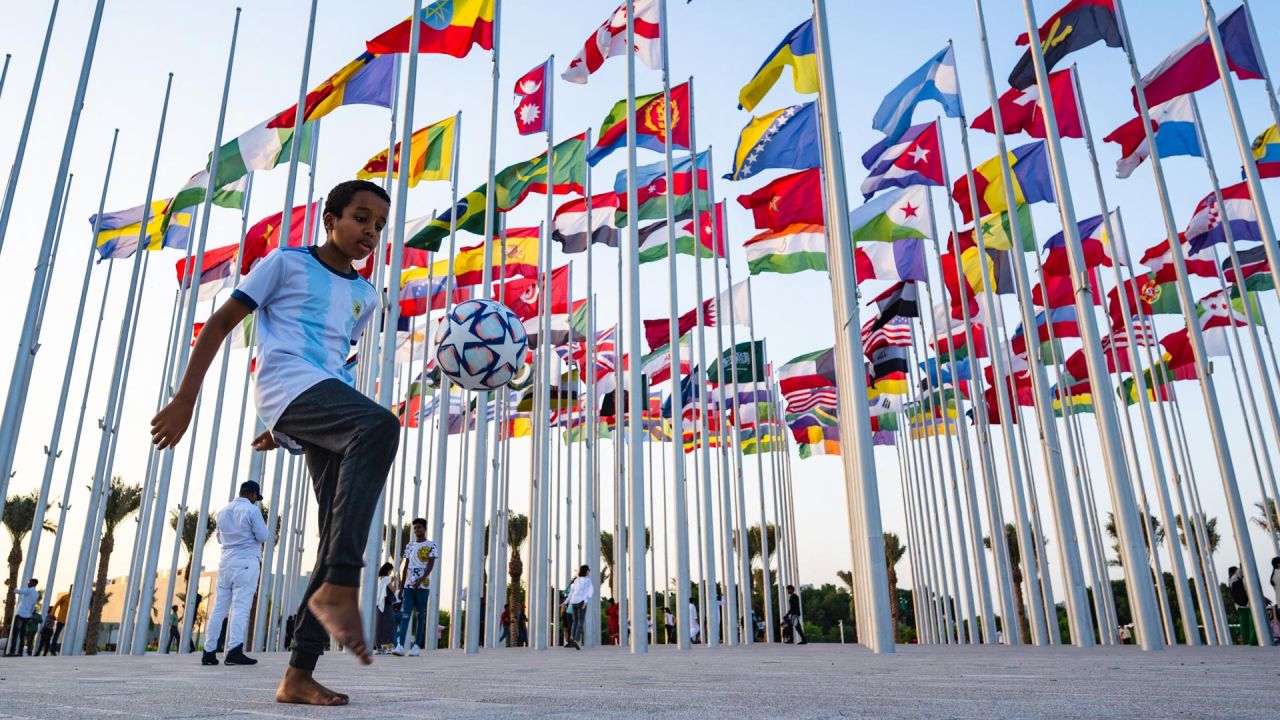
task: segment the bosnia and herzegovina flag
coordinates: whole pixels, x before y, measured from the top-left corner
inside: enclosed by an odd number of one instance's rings
[[[1068,4],[1046,20],[1037,31],[1043,51],[1046,70],[1052,70],[1060,60],[1068,54],[1103,40],[1109,47],[1123,47],[1123,42],[1113,0],[1071,0]],[[1030,49],[1018,62],[1008,79],[1012,87],[1023,90],[1037,83]],[[1017,46],[1029,45],[1029,36],[1025,32],[1017,40]]]
[[[142,224],[145,207],[140,205],[130,209],[93,216],[89,219],[91,226],[96,229],[95,246],[101,260],[124,258],[132,256],[136,250],[143,235]],[[164,247],[185,248],[189,239],[193,216],[188,212],[178,212],[171,217],[165,213],[170,201],[166,199],[152,202],[150,211],[145,213],[147,217],[144,250],[158,250]]]
[[[1014,197],[1017,204],[1040,202],[1056,202],[1045,141],[1041,140],[1011,150],[1008,155],[1014,182]],[[997,156],[974,168],[979,214],[984,216],[1007,210],[1005,186],[1001,174],[1001,159]],[[966,175],[959,178],[955,184],[952,195],[961,208],[965,222],[970,222],[974,216],[969,189],[969,179]]]
[[[775,84],[787,66],[792,67],[794,87],[797,93],[811,94],[820,91],[812,24],[811,18],[806,20],[788,34],[763,63],[749,82],[741,89],[739,97],[739,109],[752,111]]]
[[[418,51],[422,53],[444,54],[459,58],[466,56],[474,44],[485,50],[492,50],[494,11],[494,0],[436,0],[421,10]],[[408,53],[413,18],[406,19],[366,43],[366,51],[377,54]]]
[[[766,169],[790,169],[801,170],[819,167],[821,163],[816,103],[810,102],[778,110],[751,120],[741,132],[736,152],[733,171],[723,177],[732,180],[746,179]]]
[[[393,55],[378,55],[366,51],[347,64],[308,93],[305,100],[303,122],[315,120],[344,105],[364,104],[390,108],[392,104],[396,65]],[[296,103],[267,122],[267,128],[292,128],[295,124],[297,109]]]

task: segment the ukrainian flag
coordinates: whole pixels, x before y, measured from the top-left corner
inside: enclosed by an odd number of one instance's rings
[[[819,92],[819,81],[811,17],[791,31],[767,58],[752,78],[742,89],[739,96],[739,109],[752,111],[776,83],[787,65],[793,69],[794,89],[799,93],[810,94]]]
[[[95,244],[101,260],[125,258],[133,255],[138,247],[144,207],[140,205],[127,210],[104,214],[100,222],[97,215],[90,217],[90,224],[97,229]],[[153,251],[166,247],[185,248],[190,235],[193,214],[183,211],[166,217],[165,211],[170,201],[166,199],[154,201],[147,216],[145,249]]]

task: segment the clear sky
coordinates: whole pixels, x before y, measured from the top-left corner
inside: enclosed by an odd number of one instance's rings
[[[106,203],[107,211],[137,206],[144,198],[166,73],[176,74],[157,178],[156,198],[168,197],[202,166],[212,146],[235,4],[113,0],[108,3],[71,166],[75,178],[10,492],[25,492],[39,485],[91,236],[87,220],[97,209],[112,128],[122,129]],[[829,4],[840,119],[852,187],[862,180],[857,156],[879,139],[869,120],[884,94],[952,38],[970,116],[989,106],[973,8],[957,0],[878,3],[832,0]],[[673,0],[669,7],[672,78],[695,77],[698,144],[714,146],[716,172],[727,173],[738,132],[749,116],[735,107],[738,90],[777,42],[811,11],[807,0],[698,0],[690,5]],[[0,266],[9,312],[0,316],[0,384],[7,384],[89,23],[92,1],[62,2]],[[497,166],[533,157],[546,147],[541,136],[519,137],[513,129],[511,87],[517,77],[553,52],[561,69],[616,5],[617,0],[508,0],[503,6]],[[296,98],[305,37],[306,1],[245,3],[227,113],[225,140],[290,106]],[[175,287],[172,266],[181,256],[171,249],[152,257],[114,472],[141,483]],[[489,55],[477,51],[467,58],[421,57],[415,128],[462,110],[461,188],[464,192],[483,182],[489,126]],[[794,460],[797,529],[803,582],[835,582],[835,572],[850,566],[843,483],[838,458]],[[820,274],[758,276],[754,283],[757,335],[767,337],[775,363],[832,344],[829,285]],[[0,101],[0,158],[13,158],[49,10],[48,1],[12,5],[0,30],[0,52],[14,55]],[[408,0],[353,3],[320,2],[309,85],[314,85],[363,50],[363,42],[407,16]],[[378,107],[343,107],[324,119],[314,176],[318,193],[349,177],[387,142],[388,112]],[[122,264],[113,280],[65,533],[73,551],[84,531],[85,486],[91,481],[111,359],[120,326],[128,267]],[[1204,26],[1197,0],[1130,0],[1126,5],[1140,65],[1144,72]],[[1101,136],[1132,116],[1124,54],[1099,44],[1075,54],[1095,134]],[[582,86],[557,81],[554,123],[558,138],[597,126],[614,101],[625,97],[625,60],[614,59]],[[1134,256],[1164,237],[1150,171],[1146,164],[1125,181],[1111,179],[1118,147],[1100,148],[1110,201],[1123,207]],[[1229,526],[1202,403],[1194,384],[1177,388],[1187,416],[1196,476],[1207,511]],[[1260,494],[1238,403],[1222,357],[1215,364],[1240,487],[1249,511]],[[1027,29],[1019,1],[990,0],[986,6],[998,87],[1021,53],[1012,40]],[[1240,161],[1218,85],[1198,94],[1220,175],[1235,181]],[[1209,185],[1201,160],[1175,157],[1166,164],[1177,222],[1184,225]],[[237,350],[215,462],[214,501],[227,494],[244,356]],[[892,449],[878,449],[877,461],[884,526],[905,536],[897,456]],[[1082,142],[1068,139],[1066,146],[1077,211],[1082,218],[1099,211]],[[54,486],[55,499],[64,481],[93,327],[82,338]],[[249,222],[282,209],[284,168],[256,176]],[[1272,122],[1261,82],[1237,83],[1250,138]],[[666,316],[666,267],[656,263],[642,268],[644,317]],[[729,244],[736,280],[746,275],[740,244],[754,233],[748,214],[729,202]],[[1280,7],[1268,2],[1253,3],[1265,55],[1276,63]],[[430,182],[409,192],[409,218],[448,207],[449,188]],[[234,210],[214,209],[208,247],[236,243],[241,219]],[[206,419],[195,438],[191,497],[203,483],[210,432]],[[1091,421],[1085,420],[1099,509],[1111,507]],[[716,194],[731,199],[780,175],[776,170],[739,184],[717,179]],[[546,211],[541,195],[512,212],[510,225],[536,224]],[[616,314],[615,283],[608,271],[596,286],[602,318]],[[799,101],[784,78],[757,110],[762,113]],[[124,573],[134,524],[123,524],[110,574]],[[1037,233],[1043,240],[1061,227],[1054,207],[1035,207]],[[961,173],[958,124],[944,121],[952,177]],[[596,168],[595,187],[606,187],[626,162],[619,152]],[[95,318],[107,266],[94,267],[85,321]],[[693,306],[692,259],[681,257],[681,309]],[[1031,450],[1046,528],[1052,528],[1040,454]],[[520,512],[528,505],[523,467],[517,465],[512,504]],[[178,454],[171,501],[181,494],[190,434]],[[637,92],[659,90],[661,74],[639,67]],[[993,136],[973,134],[975,161],[994,153]],[[454,552],[452,504],[442,544],[446,558]],[[1255,530],[1250,535],[1261,561],[1270,557],[1267,538]],[[748,509],[756,508],[754,463],[747,463]],[[1253,442],[1264,455],[1280,446],[1269,431]],[[576,256],[574,276],[578,294],[586,293],[582,256]],[[1234,563],[1238,554],[1228,541],[1217,556],[1220,567]],[[1062,3],[1043,0],[1036,5],[1041,21]],[[941,111],[927,102],[915,114],[919,122]],[[43,544],[38,576],[46,574],[51,542]],[[867,282],[863,298],[878,295],[884,283]],[[71,582],[71,565],[62,563],[58,586]],[[1006,514],[1012,516],[1007,482],[1000,471]],[[610,523],[611,491],[604,491],[605,527]],[[1172,331],[1181,319],[1163,317],[1161,333]],[[609,271],[617,256],[607,249],[599,255]],[[657,162],[662,156],[641,150],[640,163]],[[1275,298],[1262,299],[1274,325]],[[216,565],[217,551],[211,547],[205,565]],[[1220,13],[1236,4],[1219,0]],[[1268,199],[1280,204],[1273,184]],[[1201,281],[1198,296],[1213,289]]]

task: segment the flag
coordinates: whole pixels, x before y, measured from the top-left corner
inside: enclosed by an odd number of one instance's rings
[[[877,306],[878,314],[871,324],[869,329],[874,330],[882,327],[894,318],[903,317],[910,318],[919,316],[918,292],[915,283],[911,281],[904,280],[892,286],[869,303]]]
[[[637,147],[644,148],[657,152],[664,152],[667,138],[666,119],[666,100],[662,92],[636,97],[635,102],[637,122],[635,130]],[[593,166],[618,149],[625,147],[628,124],[626,100],[621,100],[614,105],[601,124],[596,145],[587,153],[587,161]],[[671,141],[673,150],[689,150],[690,143],[689,104],[689,90],[687,82],[671,88],[669,92],[670,103]]]
[[[413,317],[425,314],[430,310],[442,310],[451,302],[455,304],[470,299],[471,293],[465,288],[454,288],[451,293],[446,293],[447,276],[441,275],[432,276],[427,268],[413,267],[402,271],[400,279],[400,291],[399,295],[400,313],[401,317]]]
[[[1040,27],[1037,34],[1042,47],[1046,69],[1050,70],[1068,54],[1091,45],[1101,40],[1109,47],[1123,47],[1123,38],[1112,0],[1071,0],[1065,6],[1045,21]],[[1027,50],[1007,79],[1013,88],[1024,89],[1036,84],[1036,80],[1031,51]],[[1023,33],[1017,40],[1017,45],[1024,46],[1029,44],[1029,34]]]
[[[220,147],[218,153],[218,166],[214,188],[222,188],[243,179],[249,172],[271,169],[290,160],[295,132],[292,127],[272,128],[267,120]],[[313,124],[305,123],[301,133],[301,144],[299,148],[299,163],[311,164],[311,138]]]
[[[642,373],[654,384],[664,382],[671,378],[671,354],[669,345],[662,345],[641,358],[641,365]],[[688,375],[691,371],[692,354],[689,335],[683,335],[677,345],[676,356],[680,365],[680,372],[682,376]]]
[[[1273,125],[1255,139],[1252,145],[1252,151],[1260,177],[1265,178],[1280,177],[1280,126]]]
[[[735,155],[733,171],[723,177],[732,180],[744,180],[768,169],[789,169],[800,170],[820,167],[821,161],[816,102],[810,102],[778,110],[751,120],[741,131]]]
[[[861,336],[863,354],[868,355],[875,350],[889,345],[907,347],[911,346],[911,324],[909,319],[895,316],[887,321],[877,325],[878,318],[871,318],[861,327]]]
[[[1104,216],[1098,215],[1078,222],[1077,228],[1083,254],[1084,271],[1102,266],[1111,267],[1114,261],[1121,261],[1119,257],[1114,257],[1111,250],[1112,242],[1106,235]],[[1043,272],[1048,275],[1068,276],[1070,271],[1064,231],[1054,234],[1045,244],[1044,249],[1048,252],[1043,261]],[[1113,214],[1112,221],[1113,226],[1119,223]]]
[[[256,223],[247,231],[243,246],[243,253],[240,263],[242,275],[246,275],[258,261],[280,245],[279,236],[283,213],[278,212],[264,218]],[[291,212],[289,237],[285,243],[286,247],[300,247],[306,244],[304,232],[308,213],[308,205],[294,207]],[[311,217],[315,217],[320,210],[320,200],[310,206]]]
[[[874,115],[872,126],[886,135],[889,142],[894,142],[903,135],[910,125],[915,107],[920,101],[932,99],[942,104],[946,115],[950,117],[960,117],[963,113],[959,92],[953,48],[949,45],[905,79],[886,96]]]
[[[444,54],[459,58],[466,56],[474,44],[485,50],[493,50],[494,0],[435,0],[420,11],[418,52],[429,54]],[[373,53],[393,54],[409,52],[413,18],[409,17],[366,43],[366,49]]]
[[[765,231],[744,242],[743,246],[750,273],[754,275],[764,272],[793,273],[811,269],[823,271],[827,270],[825,229],[818,225],[793,224],[780,231]]]
[[[1161,158],[1180,156],[1202,156],[1189,95],[1183,95],[1149,108],[1153,131]],[[1122,157],[1117,161],[1116,174],[1119,179],[1127,178],[1150,154],[1150,150],[1140,115],[1128,121],[1103,138],[1105,142],[1113,142],[1120,145]]]
[[[204,253],[198,285],[198,299],[202,302],[214,299],[218,292],[230,286],[228,281],[234,276],[236,255],[239,248],[237,242],[229,245],[208,250]],[[196,258],[192,257],[179,260],[176,264],[177,279],[180,288],[189,289],[191,285],[189,274],[194,270]]]
[[[1182,311],[1171,269],[1165,277],[1157,273],[1142,275],[1124,281],[1123,286],[1130,315],[1141,317],[1159,314],[1181,314]],[[1122,308],[1117,287],[1108,292],[1108,310],[1111,317],[1113,327],[1123,326]]]
[[[911,186],[884,193],[852,211],[849,218],[852,240],[855,245],[876,241],[889,242],[904,239],[925,239],[931,236],[932,219],[927,187],[921,186]]]
[[[1243,182],[1232,186],[1221,189],[1223,201],[1221,205],[1212,191],[1199,202],[1185,232],[1186,241],[1192,254],[1198,254],[1213,245],[1225,242],[1226,238],[1224,220],[1234,242],[1263,240],[1257,214],[1247,184]]]
[[[892,187],[905,187],[915,185],[943,185],[943,172],[937,124],[932,122],[911,127],[895,143],[884,139],[863,154],[862,161],[864,166],[871,171],[860,187],[865,199],[869,199],[880,190]]]
[[[443,239],[449,236],[452,222],[456,222],[456,229],[483,235],[485,215],[487,185],[481,186],[459,198],[456,205],[433,218],[428,216],[407,224],[405,247],[435,252],[440,249]]]
[[[1205,347],[1210,356],[1230,356],[1230,348],[1228,328],[1246,327],[1248,323],[1246,316],[1234,307],[1229,298],[1220,290],[1212,293],[1201,299],[1196,306]]]
[[[638,167],[636,173],[638,220],[665,219],[667,212],[667,195],[668,185],[665,162],[660,162]],[[673,214],[677,217],[691,213],[693,205],[694,170],[694,159],[691,155],[673,164],[671,190],[675,198]],[[617,227],[625,227],[630,219],[627,171],[623,169],[615,178],[614,191],[618,201],[618,210],[614,220]],[[705,209],[710,206],[709,183],[709,154],[705,151],[696,156],[697,202],[698,206]]]
[[[1066,306],[1037,313],[1035,323],[1038,343],[1045,343],[1050,341],[1051,337],[1056,340],[1064,338],[1079,338],[1080,334],[1075,306]],[[1010,346],[1015,354],[1022,355],[1027,354],[1027,342],[1025,329],[1019,324],[1010,340]]]
[[[982,218],[978,224],[983,236],[984,245],[989,250],[1011,250],[1015,245],[1014,226],[1010,219],[1010,212],[1006,210]],[[1016,213],[1018,234],[1021,239],[1021,249],[1025,252],[1032,252],[1036,250],[1037,244],[1029,205],[1018,203]],[[976,242],[973,238],[973,228],[960,232],[960,248],[976,246]]]
[[[707,326],[719,325],[726,326],[731,317],[737,326],[746,328],[752,326],[752,311],[747,280],[743,280],[729,287],[709,304],[707,315]]]
[[[547,96],[546,82],[549,60],[527,72],[517,81],[514,87],[516,98],[516,107],[514,114],[517,130],[522,136],[545,131],[545,112]]]
[[[860,284],[864,280],[910,281],[926,279],[922,241],[914,237],[892,242],[877,242],[860,245],[855,250],[855,276]]]
[[[89,218],[90,226],[98,228],[94,243],[101,260],[131,257],[137,249],[142,231],[142,218],[145,207],[141,205],[127,210],[103,214],[100,223],[97,214]],[[158,200],[153,202],[147,216],[146,239],[144,249],[153,251],[166,247],[185,248],[190,235],[192,213],[181,212],[169,218],[163,213],[169,201]]]
[[[209,172],[205,169],[192,176],[167,204],[164,214],[171,215],[176,211],[183,210],[202,204],[205,200],[208,190]],[[228,208],[239,209],[243,207],[244,194],[247,184],[247,177],[215,189],[211,201],[213,205]]]
[[[718,359],[713,360],[707,371],[707,381],[714,385],[726,384],[730,385],[763,382],[766,364],[764,352],[764,340],[759,340],[754,342],[743,342],[732,348],[725,350]]]
[[[867,388],[872,396],[884,394],[903,395],[909,391],[907,376],[909,365],[907,347],[886,346],[873,351],[869,357],[871,378]]]
[[[819,83],[816,52],[813,33],[813,21],[810,17],[792,30],[765,60],[749,82],[740,91],[738,108],[751,112],[776,83],[786,67],[791,66],[795,92],[803,94],[811,94],[819,92]]]
[[[415,187],[420,181],[447,181],[451,179],[456,126],[455,115],[417,130],[411,136],[409,165],[411,169],[408,182],[410,187]],[[386,177],[388,153],[385,149],[370,159],[357,173],[357,178],[365,180],[380,180]],[[401,143],[397,142],[393,149],[392,178],[398,178],[401,153]]]
[[[518,276],[537,278],[539,250],[539,227],[507,229],[506,234],[505,273],[502,272],[503,261],[501,247],[497,239],[493,240],[491,276],[494,280]],[[459,249],[453,260],[456,287],[474,286],[481,283],[484,263],[484,243]],[[446,277],[449,270],[449,259],[434,262],[432,273],[436,277]]]
[[[644,320],[643,326],[646,342],[652,353],[658,348],[667,345],[671,340],[669,330],[669,318],[664,317],[660,319]],[[698,326],[698,316],[699,306],[694,307],[677,318],[678,330],[681,338],[692,329]],[[708,299],[701,304],[702,323],[704,327],[713,327],[717,324],[714,309],[716,303],[715,299]]]
[[[627,54],[626,30],[628,22],[625,2],[587,39],[582,50],[573,58],[561,76],[565,80],[580,84],[587,83],[589,75],[599,69],[607,58]],[[662,65],[661,40],[661,0],[635,0],[633,7],[635,15],[633,22],[636,58],[650,69],[660,69]]]
[[[586,198],[573,199],[561,205],[554,213],[552,240],[561,244],[561,251],[567,254],[585,252],[588,241],[588,225],[591,229],[590,242],[615,247],[619,246],[620,233],[614,223],[614,215],[619,203],[618,194],[611,192],[595,195],[590,198],[591,210],[589,219],[586,208],[587,204]]]
[[[677,254],[683,254],[702,258],[717,257],[725,257],[724,237],[724,201],[717,204],[714,214],[710,211],[701,211],[697,231],[697,245],[694,241],[695,229],[693,219],[687,214],[676,221],[675,242]],[[665,219],[640,229],[640,241],[639,250],[641,263],[653,262],[667,257],[667,247],[670,234]]]
[[[547,194],[547,155],[545,151],[535,158],[509,166],[495,175],[495,204],[498,210],[507,212],[519,205],[530,192]],[[551,183],[554,194],[578,193],[582,195],[585,176],[583,157],[586,138],[585,133],[566,139],[553,147],[553,166],[551,170]]]
[[[1075,304],[1075,291],[1072,279],[1067,275],[1058,275],[1042,274],[1040,282],[1033,287],[1033,302],[1036,306],[1053,308],[1064,307]],[[1091,305],[1101,305],[1102,299],[1092,271],[1088,274]]]
[[[304,105],[303,123],[321,118],[340,106],[356,104],[364,104],[391,109],[397,68],[395,56],[389,55],[379,55],[369,52],[365,52],[339,70],[307,94]],[[296,103],[267,122],[267,128],[293,128],[297,119]]]
[[[1016,148],[1009,152],[1008,159],[1014,182],[1014,192],[1015,204],[1042,202],[1056,202],[1045,141],[1040,140]],[[973,168],[979,205],[978,215],[987,215],[1008,209],[1004,184],[1002,179],[1000,158],[997,156]],[[972,221],[974,213],[971,204],[968,174],[956,180],[952,195],[960,207],[966,222]]]
[[[825,224],[820,171],[817,167],[783,176],[752,192],[738,197],[739,204],[752,212],[755,225],[758,229],[778,231],[795,224],[821,226]]]
[[[1035,82],[1024,88],[1014,88],[1007,91],[998,98],[1003,132],[1008,135],[1024,132],[1034,138],[1045,138],[1047,134],[1039,86]],[[1049,74],[1048,80],[1060,137],[1083,138],[1084,134],[1077,102],[1072,72],[1068,69]],[[974,119],[970,127],[991,133],[995,132],[993,111],[988,109]]]
[[[1176,50],[1140,80],[1148,106],[1161,104],[1181,95],[1189,94],[1209,86],[1220,78],[1207,28]],[[1241,6],[1218,20],[1218,29],[1229,69],[1241,80],[1261,79],[1263,75],[1261,51],[1254,43],[1245,8]],[[1136,90],[1131,88],[1135,109],[1137,105]]]
[[[1197,253],[1193,254],[1189,252],[1184,233],[1179,233],[1179,241],[1182,248],[1187,268],[1188,274],[1212,278],[1217,277],[1217,267],[1212,248],[1207,248],[1208,252]],[[1172,252],[1167,239],[1146,250],[1140,260],[1141,264],[1145,265],[1155,273],[1163,274],[1166,269],[1172,279],[1174,272],[1174,265]]]
[[[958,362],[971,357],[978,359],[989,357],[985,335],[985,318],[981,312],[971,315],[967,325],[962,319],[954,317],[949,305],[938,303],[933,307],[933,325],[939,341],[930,343],[937,355],[949,361],[954,350],[955,360]],[[968,346],[966,328],[974,339],[973,347]]]
[[[1270,283],[1270,270],[1265,247],[1260,246],[1237,252],[1237,256],[1241,269],[1241,274],[1247,285],[1252,278],[1261,275]],[[1221,266],[1226,280],[1231,283],[1239,284],[1236,268],[1230,257],[1223,261]],[[1247,288],[1251,290],[1272,288]]]
[[[834,352],[831,347],[796,357],[779,367],[777,374],[780,391],[784,396],[798,390],[821,387],[836,387],[836,373]]]

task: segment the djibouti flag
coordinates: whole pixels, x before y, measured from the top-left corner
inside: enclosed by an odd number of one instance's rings
[[[928,188],[924,186],[910,186],[883,193],[849,213],[853,244],[872,241],[890,242],[902,239],[925,239],[931,236],[932,220],[928,196]]]

